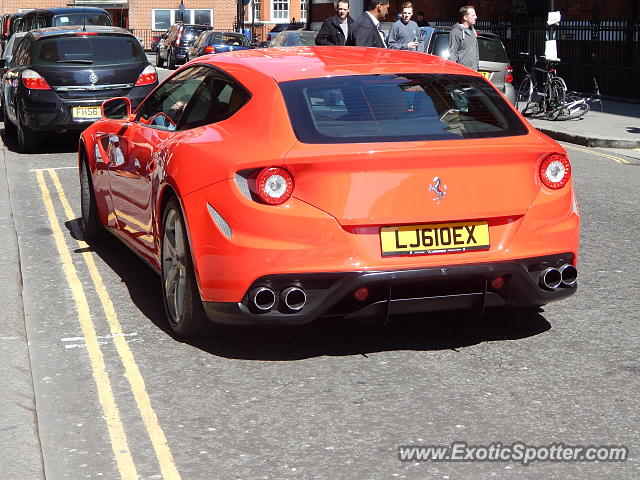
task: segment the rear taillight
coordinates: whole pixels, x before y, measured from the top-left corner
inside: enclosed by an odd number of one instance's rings
[[[35,70],[27,69],[22,72],[21,76],[21,80],[24,86],[29,89],[38,90],[51,90],[51,88],[45,79],[39,74]]]
[[[183,33],[183,27],[180,27],[177,33],[176,40],[176,46],[180,46],[181,41]]]
[[[145,85],[154,84],[157,80],[157,76],[156,69],[152,65],[148,65],[141,73],[138,78],[135,84],[137,86],[141,86]]]
[[[513,68],[509,65],[507,65],[506,68],[505,82],[508,83],[512,83],[513,81]]]
[[[215,47],[210,45],[208,46],[206,46],[203,51],[204,54],[211,54],[216,53]]]
[[[81,31],[76,33],[76,36],[97,36],[97,32],[89,31]]]
[[[569,180],[571,176],[571,167],[568,158],[562,154],[555,153],[547,156],[542,162],[540,166],[540,177],[545,186],[552,189],[558,189],[563,187]]]
[[[259,171],[255,177],[255,183],[253,186],[254,193],[257,194],[260,200],[268,204],[275,205],[282,204],[290,198],[293,190],[294,184],[293,179],[289,172],[282,168],[278,167],[268,167]]]

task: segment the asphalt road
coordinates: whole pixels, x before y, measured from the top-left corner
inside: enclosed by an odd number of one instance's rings
[[[115,239],[91,247],[79,240],[79,192],[74,137],[59,136],[45,142],[41,153],[26,156],[3,150],[19,250],[24,312],[35,395],[38,432],[47,479],[120,478],[205,480],[216,479],[368,479],[485,478],[640,479],[640,365],[639,354],[640,225],[638,221],[640,160],[630,155],[569,146],[583,225],[577,295],[546,307],[539,314],[493,313],[481,319],[447,314],[398,318],[384,329],[332,321],[299,329],[245,330],[217,338],[185,343],[172,337],[165,322],[158,277]],[[625,445],[631,456],[627,462],[570,463],[538,462],[525,466],[517,462],[399,462],[398,445],[447,445],[456,440],[475,445],[521,442],[531,445]],[[8,474],[13,464],[8,454],[0,478],[28,478]],[[10,385],[26,396],[28,384]],[[5,311],[5,323],[21,312]],[[11,342],[2,337],[3,350]]]

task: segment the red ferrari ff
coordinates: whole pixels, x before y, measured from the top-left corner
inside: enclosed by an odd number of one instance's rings
[[[322,317],[373,318],[383,321],[396,314],[456,309],[529,308],[567,297],[576,291],[579,217],[567,154],[562,147],[530,126],[499,92],[480,75],[451,62],[422,53],[353,47],[297,47],[243,51],[199,58],[181,68],[160,85],[132,112],[128,98],[111,99],[102,105],[102,118],[83,132],[79,144],[82,222],[87,240],[109,230],[161,274],[165,308],[171,328],[179,335],[195,335],[208,317],[212,322],[249,325],[300,324]]]

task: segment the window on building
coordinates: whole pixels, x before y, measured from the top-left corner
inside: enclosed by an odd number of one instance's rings
[[[253,18],[257,21],[261,20],[261,0],[253,0]]]
[[[273,12],[272,19],[289,19],[289,0],[273,0]]]
[[[152,9],[152,30],[166,30],[174,23],[180,20],[179,9]],[[212,25],[213,11],[210,9],[185,9],[183,12],[183,16],[182,21],[187,24],[193,23],[198,24],[207,24]]]
[[[301,0],[300,9],[301,7],[301,16],[300,20],[302,21],[306,21],[307,17],[307,0]]]

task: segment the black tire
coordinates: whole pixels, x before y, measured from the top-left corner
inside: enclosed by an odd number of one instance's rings
[[[19,153],[32,153],[37,149],[39,141],[38,133],[28,127],[20,120],[20,116],[18,114],[18,123],[16,126],[16,147]]]
[[[521,83],[518,89],[516,100],[516,107],[523,115],[527,115],[532,99],[533,86],[531,77],[526,77]]]
[[[80,194],[81,200],[81,218],[84,240],[86,241],[99,239],[103,237],[105,232],[103,225],[100,221],[93,187],[86,158],[83,158],[81,164],[80,184],[81,190]]]
[[[203,333],[207,325],[206,318],[195,277],[191,254],[183,216],[178,201],[173,197],[167,204],[163,213],[161,252],[161,273],[163,301],[168,322],[172,330],[181,337],[189,337]]]
[[[172,49],[168,51],[167,56],[167,63],[168,63],[167,67],[168,69],[172,70],[176,69],[176,63],[175,58],[173,54],[173,49]]]
[[[156,66],[160,68],[162,68],[164,64],[164,59],[162,59],[159,48],[156,51]]]
[[[561,114],[565,103],[565,97],[566,93],[563,82],[557,78],[553,78],[549,83],[547,90],[545,116],[551,120],[557,120]]]
[[[5,135],[8,140],[14,144],[16,143],[17,139],[17,133],[16,126],[9,119],[7,115],[6,110],[3,111],[4,125]]]

